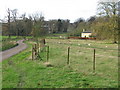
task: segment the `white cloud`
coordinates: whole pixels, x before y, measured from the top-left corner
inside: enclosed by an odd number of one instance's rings
[[[101,2],[118,2],[120,0],[98,0]]]
[[[14,9],[16,8],[20,14],[24,13],[25,12],[28,14],[38,11],[39,12],[43,12],[44,15],[47,20],[50,19],[59,19],[57,18],[66,19],[70,19],[72,21],[76,20],[77,18],[81,17],[85,18],[85,19],[90,17],[91,16],[96,14],[97,1],[99,0],[2,0],[1,3],[0,8],[2,8],[2,10],[0,10],[0,14],[1,12],[2,14],[0,17],[1,18],[3,18],[6,14],[6,12],[7,8]]]

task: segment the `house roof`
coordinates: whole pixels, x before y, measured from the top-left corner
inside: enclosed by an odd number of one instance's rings
[[[93,33],[90,31],[83,31],[85,32],[81,32],[84,33]]]

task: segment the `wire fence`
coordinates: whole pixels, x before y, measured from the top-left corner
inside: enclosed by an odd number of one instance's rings
[[[41,43],[41,42],[38,44],[34,44],[32,48],[32,60],[40,60],[48,62],[53,62],[57,65],[58,64],[63,63],[63,65],[69,65],[75,67],[75,65],[80,65],[80,68],[85,68],[83,69],[87,68],[93,71],[94,72],[96,72],[96,68],[100,70],[102,69],[100,69],[102,66],[106,68],[107,66],[107,68],[111,65],[112,65],[113,60],[117,59],[115,55],[114,54],[118,53],[114,50],[116,49],[108,48],[109,49],[98,48],[88,47],[84,45],[68,44],[69,43],[54,43],[48,42],[47,41],[48,45],[45,45],[45,43]],[[56,48],[54,46],[55,44]],[[116,67],[115,64],[114,67]],[[64,44],[64,48],[63,45],[63,44]],[[110,53],[111,55],[108,54]],[[114,56],[111,56],[112,55]]]

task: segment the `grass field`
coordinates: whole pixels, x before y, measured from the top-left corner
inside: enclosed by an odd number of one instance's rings
[[[109,42],[100,41],[86,40],[63,39],[46,39],[47,45],[49,45],[50,49],[50,54],[49,63],[53,66],[48,68],[45,64],[46,60],[46,52],[42,53],[41,54],[42,60],[36,60],[32,61],[31,58],[31,45],[34,43],[30,41],[26,41],[29,46],[29,48],[28,48],[22,52],[2,62],[2,87],[5,88],[56,88],[117,88],[118,86],[118,45],[116,44],[112,44]],[[93,72],[93,51],[94,47],[96,50],[96,70],[94,74]],[[67,48],[70,47],[70,65],[67,65]]]

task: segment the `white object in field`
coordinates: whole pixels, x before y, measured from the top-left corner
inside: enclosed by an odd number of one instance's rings
[[[91,44],[88,44],[89,47]]]
[[[108,47],[107,45],[106,48]]]
[[[78,45],[80,45],[79,43]]]
[[[62,36],[59,37],[62,38]]]
[[[60,44],[62,42],[57,42]]]

